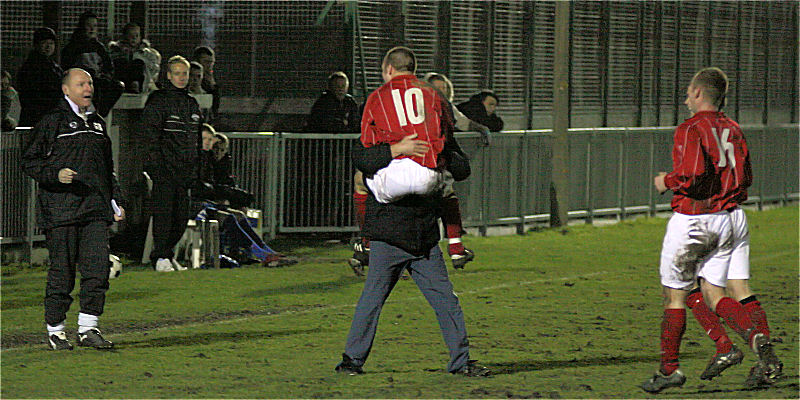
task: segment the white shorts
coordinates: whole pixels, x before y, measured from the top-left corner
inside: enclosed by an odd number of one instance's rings
[[[442,173],[423,166],[408,158],[392,160],[388,166],[378,170],[372,178],[365,179],[366,184],[380,203],[391,203],[411,194],[424,195],[430,194],[442,188],[444,181]]]
[[[662,247],[660,266],[661,284],[674,289],[689,289],[699,276],[716,286],[727,287],[727,279],[749,279],[749,239],[746,218],[741,208],[730,212],[724,211],[712,214],[688,215],[676,213],[670,218]]]
[[[732,223],[733,235],[733,247],[727,279],[749,280],[750,276],[749,269],[750,237],[747,219],[744,210],[737,208],[730,213]]]

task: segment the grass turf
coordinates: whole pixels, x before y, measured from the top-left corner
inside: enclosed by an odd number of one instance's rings
[[[767,389],[746,390],[742,384],[755,357],[748,351],[744,363],[712,381],[699,381],[699,375],[715,348],[689,313],[681,354],[682,368],[690,380],[682,387],[651,396],[637,387],[658,367],[661,305],[657,263],[666,219],[640,219],[604,227],[574,226],[566,232],[548,230],[516,236],[464,239],[479,257],[464,270],[449,270],[464,310],[473,356],[494,370],[491,378],[462,378],[443,372],[448,356],[432,311],[412,281],[400,281],[385,306],[365,375],[353,377],[334,373],[363,281],[354,276],[344,261],[350,254],[343,244],[322,244],[298,247],[292,252],[303,260],[299,265],[275,269],[252,267],[229,270],[196,270],[159,275],[144,267],[127,268],[119,279],[112,281],[100,327],[118,347],[110,353],[80,348],[70,352],[52,352],[45,345],[42,300],[46,272],[28,269],[4,269],[2,284],[2,398],[252,398],[256,397],[305,398],[533,398],[670,397],[681,398],[798,398],[798,208],[793,207],[748,213],[752,235],[752,285],[767,313],[779,356],[784,360],[787,378]],[[66,323],[74,343],[78,296]],[[728,328],[734,342],[742,341]]]

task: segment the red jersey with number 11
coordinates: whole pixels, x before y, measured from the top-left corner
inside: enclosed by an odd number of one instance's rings
[[[747,144],[739,125],[721,112],[701,111],[685,121],[675,130],[672,157],[674,170],[665,176],[664,183],[674,193],[671,205],[675,212],[691,215],[713,213],[733,208],[747,199],[747,188],[752,184],[752,173]]]
[[[427,141],[431,149],[422,157],[414,156],[401,156],[397,158],[409,158],[428,168],[436,168],[437,164],[436,160],[438,155],[444,147],[445,138],[441,128],[442,110],[442,102],[437,91],[433,87],[419,81],[415,75],[402,75],[393,78],[371,94],[366,101],[361,123],[361,142],[366,148],[382,143],[396,144],[404,137],[415,133],[419,136],[415,139]]]

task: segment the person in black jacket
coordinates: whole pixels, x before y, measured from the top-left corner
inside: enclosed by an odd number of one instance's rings
[[[145,163],[145,168],[154,183],[148,208],[152,211],[153,221],[153,250],[150,257],[157,260],[154,268],[161,273],[187,269],[174,260],[173,248],[180,239],[186,227],[186,222],[191,213],[190,207],[189,192],[198,182],[198,172],[201,143],[201,112],[197,101],[189,95],[187,88],[190,64],[183,56],[173,56],[167,63],[167,83],[165,88],[154,92],[149,96],[142,114],[143,134],[150,148],[144,153],[152,155]]]
[[[500,98],[492,90],[484,90],[471,96],[468,101],[458,104],[457,107],[465,116],[471,120],[488,127],[490,131],[495,132],[502,131],[504,124],[503,120],[496,114],[496,108]]]
[[[53,56],[55,52],[56,40],[55,32],[49,28],[44,27],[34,30],[33,47],[17,74],[16,87],[18,91],[22,110],[18,126],[32,127],[36,125],[44,114],[56,107],[62,95],[61,88],[61,82],[63,71],[59,64],[54,61]]]
[[[23,156],[24,171],[39,183],[38,206],[40,228],[45,231],[50,260],[44,304],[49,343],[53,350],[71,350],[72,346],[64,333],[66,314],[72,302],[71,292],[74,287],[77,267],[81,274],[80,305],[77,340],[79,345],[110,349],[114,344],[104,339],[97,328],[98,318],[103,312],[109,276],[108,224],[124,219],[124,208],[113,167],[111,144],[104,120],[96,113],[92,104],[93,84],[90,75],[84,70],[74,68],[67,71],[62,86],[64,97],[52,111],[44,116],[36,126]]]
[[[344,72],[338,71],[328,76],[328,87],[316,101],[313,105],[308,118],[307,131],[314,133],[360,133],[360,121],[361,117],[358,106],[353,97],[347,93],[349,86],[349,80]]]
[[[77,67],[88,71],[92,76],[95,86],[94,104],[96,105],[98,113],[102,116],[106,116],[124,91],[124,84],[114,78],[114,65],[107,49],[98,39],[98,16],[91,12],[84,12],[79,17],[78,24],[73,33],[70,40],[62,50],[61,57],[61,64],[64,69]]]

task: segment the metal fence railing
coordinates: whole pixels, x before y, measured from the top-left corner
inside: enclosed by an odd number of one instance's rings
[[[280,232],[344,232],[357,230],[352,208],[353,172],[350,150],[358,138],[356,134],[244,133],[230,133],[234,173],[239,186],[253,193],[256,207],[263,211],[264,229],[271,237]],[[586,128],[569,130],[570,170],[569,217],[591,219],[596,216],[615,216],[622,219],[631,214],[669,210],[670,194],[660,195],[652,188],[652,177],[660,171],[671,171],[672,127],[637,128]],[[491,147],[481,147],[477,133],[457,133],[458,140],[471,159],[473,176],[454,185],[461,203],[464,226],[484,229],[497,225],[515,225],[521,228],[526,223],[548,220],[551,206],[551,172],[552,132],[548,130],[510,131],[493,134]],[[744,126],[754,170],[754,184],[749,191],[749,202],[758,204],[796,200],[800,191],[798,127],[794,125],[775,126]],[[32,181],[21,172],[22,143],[26,130],[2,134],[2,224],[0,234],[3,243],[40,240],[34,230]]]

